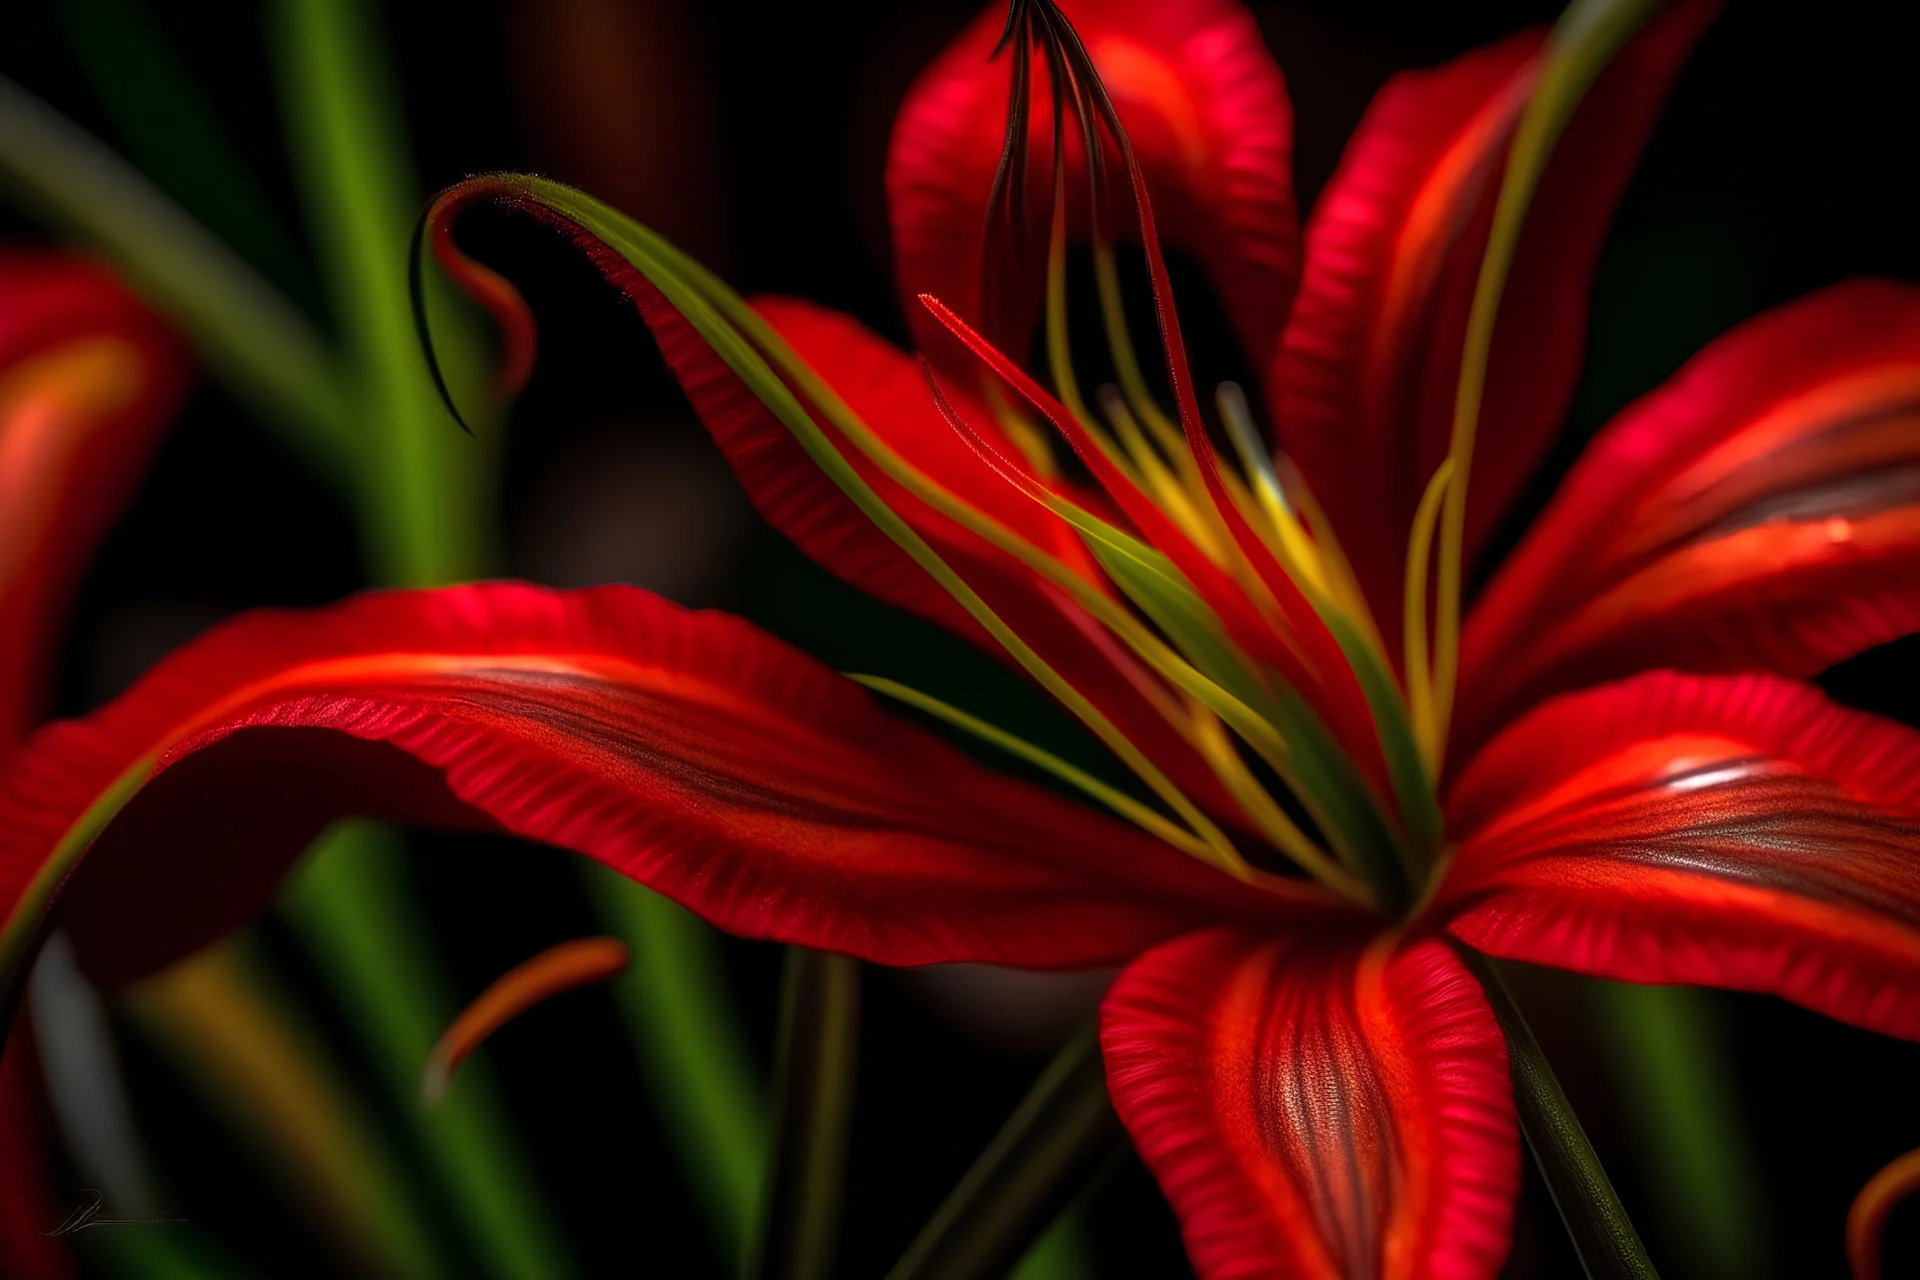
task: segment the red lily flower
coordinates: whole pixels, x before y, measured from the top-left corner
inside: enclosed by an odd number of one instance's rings
[[[567,228],[633,299],[765,517],[853,584],[1005,651],[1132,766],[1157,808],[1014,743],[1134,823],[1131,827],[989,771],[882,711],[858,688],[732,618],[685,612],[625,588],[561,594],[511,584],[368,596],[325,612],[244,617],[173,656],[114,705],[38,736],[0,792],[0,966],[17,966],[53,906],[129,974],[242,919],[311,836],[341,812],[511,832],[593,855],[732,930],[902,964],[964,959],[1060,969],[1126,961],[1101,1016],[1113,1100],[1180,1217],[1201,1275],[1491,1277],[1506,1254],[1519,1155],[1504,1039],[1456,944],[1615,978],[1763,990],[1882,1033],[1920,1038],[1920,733],[1834,706],[1795,676],[1917,627],[1910,589],[1920,568],[1920,292],[1886,284],[1843,285],[1740,328],[1602,433],[1466,620],[1456,699],[1426,649],[1425,544],[1445,485],[1447,414],[1504,149],[1538,68],[1536,35],[1388,85],[1307,227],[1295,302],[1284,91],[1248,17],[1224,1],[1068,6],[1079,35],[1023,3],[999,65],[984,26],[919,82],[901,116],[891,176],[902,281],[955,290],[920,317],[938,378],[843,317],[787,300],[747,309],[603,205],[533,179],[477,179],[442,198],[429,229],[449,271],[524,325],[505,284],[457,254],[447,228],[463,204],[499,196]],[[1471,557],[1546,447],[1577,373],[1582,298],[1608,212],[1707,6],[1682,4],[1648,26],[1594,85],[1544,176],[1497,329],[1463,544]],[[1118,207],[1136,215],[1166,333],[1174,411],[1158,412],[1115,325],[1116,393],[1089,409],[1069,367],[1056,279],[1072,232],[1109,263]],[[1267,396],[1297,470],[1275,464],[1225,397],[1243,468],[1216,459],[1188,378],[1153,218],[1164,205],[1169,236],[1209,265],[1250,353],[1271,359]],[[1036,106],[1007,129],[974,105],[1038,50]],[[1020,349],[1037,309],[1048,311],[1057,401],[977,331]],[[1070,442],[1094,485],[1062,468],[1039,419]],[[1083,143],[1077,168],[1050,146],[1055,116]]]
[[[51,639],[91,552],[130,493],[185,386],[185,364],[177,345],[161,326],[107,271],[93,264],[53,253],[0,250],[0,768],[34,722],[46,680]],[[41,1234],[59,1217],[36,1176],[41,1166],[30,1083],[31,1055],[19,1041],[0,1057],[0,1256],[27,1274],[55,1277],[72,1270],[62,1246]]]

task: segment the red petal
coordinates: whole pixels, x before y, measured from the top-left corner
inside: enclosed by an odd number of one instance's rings
[[[1503,1038],[1476,982],[1443,943],[1430,939],[1395,949],[1388,939],[1313,940],[1218,929],[1167,942],[1124,970],[1105,1000],[1101,1031],[1111,1091],[1119,1113],[1181,1219],[1191,1261],[1203,1280],[1261,1276],[1457,1280],[1496,1275],[1506,1255],[1519,1170],[1517,1132]]]
[[[448,190],[429,213],[440,264],[500,324],[511,369],[530,368],[534,338],[532,315],[509,282],[461,253],[451,239],[451,222],[469,201],[492,195],[565,233],[640,310],[664,356],[764,514],[825,566],[865,590],[951,626],[1004,658],[998,645],[831,482],[781,423],[646,276],[590,231],[544,203],[514,196],[510,184],[482,178]],[[1218,780],[1154,707],[1152,678],[1105,640],[1085,613],[1018,560],[935,512],[888,479],[822,421],[829,442],[1043,660],[1066,678],[1192,799],[1226,816],[1237,812]],[[1067,562],[1091,572],[1090,559],[1069,526],[1024,497],[958,440],[931,397],[907,392],[908,376],[923,386],[916,366],[851,320],[800,302],[777,300],[763,304],[785,326],[816,370],[892,446],[955,491],[980,499],[983,507]],[[959,396],[971,423],[979,407]]]
[[[1061,6],[1089,49],[1143,164],[1165,241],[1199,259],[1223,301],[1252,359],[1271,351],[1292,295],[1300,252],[1291,183],[1292,119],[1283,81],[1249,13],[1233,0],[1082,0]],[[920,293],[932,294],[978,325],[980,257],[990,191],[1003,144],[1011,58],[989,58],[1005,19],[1005,6],[992,6],[920,76],[901,107],[892,136],[886,176],[899,285],[922,349],[944,353],[953,342],[913,301]],[[1052,121],[1045,69],[1036,67],[1029,191],[1051,191]],[[1087,177],[1076,131],[1070,129],[1069,192],[1084,193]],[[1037,270],[1020,295],[1026,324],[1037,318],[1043,282]],[[1014,351],[1024,351],[1029,333],[988,335]],[[1045,263],[1044,239],[1031,260]]]
[[[1882,1032],[1920,1039],[1920,732],[1835,706],[1810,687],[1774,677],[1697,677],[1658,673],[1550,702],[1501,734],[1467,768],[1448,803],[1449,826],[1461,840],[1439,907],[1455,933],[1482,951],[1629,981],[1709,985],[1777,994],[1833,1017]]]
[[[1508,139],[1525,101],[1542,36],[1530,31],[1436,69],[1397,76],[1377,97],[1308,222],[1301,290],[1278,351],[1270,388],[1280,437],[1324,505],[1388,634],[1398,634],[1408,530],[1421,493],[1447,451],[1465,325]],[[1587,292],[1608,223],[1680,64],[1718,6],[1711,0],[1689,0],[1657,18],[1603,71],[1558,145],[1528,215],[1496,328],[1469,489],[1468,554],[1475,554],[1554,437],[1573,393],[1584,351]]]
[[[1631,407],[1596,438],[1531,533],[1474,606],[1463,643],[1463,742],[1474,744],[1512,713],[1547,695],[1657,666],[1707,672],[1761,668],[1807,676],[1866,648],[1920,629],[1920,288],[1858,281],[1835,287],[1749,322],[1714,343],[1665,386]]]
[[[7,943],[17,947],[85,828],[113,819],[91,848],[66,905],[83,954],[130,949],[115,978],[179,953],[255,910],[286,865],[325,824],[348,812],[456,827],[489,827],[583,852],[673,897],[726,929],[903,964],[968,959],[1041,967],[1110,963],[1199,920],[1284,906],[1114,821],[988,770],[876,707],[864,691],[733,617],[685,611],[631,588],[564,593],[500,584],[420,593],[373,594],[321,612],[251,614],[186,647],[96,716],[43,730],[0,786],[0,901],[8,906]]]
[[[158,322],[102,267],[64,255],[0,252],[0,740],[13,741],[30,729],[46,681],[51,637],[88,558],[131,493],[184,388],[184,354]]]
[[[955,631],[1004,661],[1010,658],[953,597],[864,515],[687,322],[642,281],[625,286],[638,297],[667,360],[761,515],[815,561],[860,590]],[[906,461],[1035,545],[1080,568],[1105,589],[1072,528],[997,474],[941,415],[918,363],[844,314],[794,299],[763,298],[754,306],[864,422]],[[1197,801],[1222,814],[1235,811],[1213,774],[1140,693],[1140,675],[1063,596],[1021,563],[933,509],[885,475],[848,442],[840,447],[867,483],[947,560],[1011,627]],[[993,431],[991,415],[957,384],[945,388],[960,416],[976,430]],[[1018,452],[1007,446],[1001,456],[1017,466]],[[1076,492],[1081,505],[1099,505]]]

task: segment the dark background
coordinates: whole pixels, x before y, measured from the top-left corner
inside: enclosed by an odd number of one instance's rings
[[[422,192],[482,169],[535,169],[584,184],[664,230],[748,294],[770,290],[816,298],[904,340],[890,278],[881,178],[888,126],[910,79],[977,11],[972,3],[634,3],[626,13],[635,75],[601,120],[635,119],[595,136],[557,104],[555,69],[537,60],[538,0],[386,5]],[[1914,173],[1920,116],[1911,28],[1890,25],[1881,4],[1733,3],[1694,55],[1621,208],[1595,290],[1587,372],[1555,469],[1612,413],[1733,322],[1824,284],[1860,273],[1920,280]],[[503,506],[507,571],[562,583],[624,578],[739,611],[845,668],[881,671],[1045,727],[1017,684],[961,645],[858,598],[757,524],[702,436],[639,324],[574,253],[527,225],[480,217],[470,243],[526,288],[542,319],[545,354],[508,434]],[[85,586],[61,670],[58,710],[81,712],[212,619],[253,605],[322,603],[363,585],[350,520],[219,388],[205,379]],[[675,1173],[609,1001],[592,991],[559,999],[501,1032],[487,1049],[549,1197],[587,1274],[721,1275]],[[1920,1140],[1920,1052],[1762,998],[1713,996],[1740,1071],[1738,1104],[1759,1164],[1772,1277],[1841,1276],[1847,1203],[1869,1175]],[[954,1016],[925,981],[869,968],[843,1274],[878,1277],[991,1134],[1046,1059],[1048,1030],[1018,1036]],[[1552,3],[1253,3],[1296,102],[1296,184],[1307,208],[1372,93],[1394,70],[1432,64],[1555,13]],[[323,322],[286,163],[254,5],[170,0],[148,6],[270,203],[281,239],[248,229],[214,190],[174,192]],[[564,856],[506,841],[420,836],[412,863],[442,951],[466,993],[551,942],[597,930]],[[127,1036],[135,1093],[175,1204],[264,1276],[330,1275],[336,1264],[251,1172],[247,1157],[157,1056]],[[1671,1250],[1645,1152],[1620,1118],[1631,1111],[1595,1044],[1580,984],[1542,976],[1524,988],[1559,1070],[1667,1275],[1689,1274]],[[0,11],[0,67],[117,146],[125,142],[69,43],[65,0],[27,0]],[[1100,1275],[1184,1275],[1175,1222],[1137,1162],[1103,1182],[1091,1205]],[[1920,724],[1911,644],[1863,657],[1824,681],[1836,697]],[[1578,1275],[1543,1189],[1528,1183],[1510,1276]],[[770,1058],[779,950],[729,942],[728,960],[762,1059]],[[261,939],[353,1071],[369,1078],[293,936],[268,919]],[[1888,1275],[1920,1274],[1920,1211],[1899,1211],[1889,1236]],[[36,239],[39,228],[0,208],[0,236]]]

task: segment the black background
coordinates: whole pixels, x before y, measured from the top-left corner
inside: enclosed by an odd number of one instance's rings
[[[1554,467],[1563,468],[1585,435],[1735,320],[1857,273],[1920,280],[1914,173],[1920,114],[1910,29],[1891,26],[1878,3],[1813,4],[1734,3],[1685,71],[1617,220],[1595,292],[1587,375]],[[967,3],[657,4],[679,45],[665,109],[698,145],[699,161],[638,208],[747,292],[790,292],[845,309],[898,340],[905,332],[890,280],[881,179],[887,127],[910,78],[975,12]],[[322,603],[363,585],[349,519],[216,385],[204,380],[86,585],[63,660],[57,709],[81,712],[209,620],[252,605]],[[530,1156],[586,1274],[717,1275],[608,1001],[591,991],[557,1000],[503,1031],[488,1049]],[[1771,1276],[1843,1276],[1841,1231],[1850,1197],[1883,1162],[1920,1142],[1919,1050],[1844,1028],[1767,998],[1713,997],[1740,1069],[1740,1103],[1761,1168]],[[640,432],[676,458],[706,447],[640,325],[573,253],[526,226],[480,218],[471,243],[525,285],[542,318],[545,356],[511,423],[503,499],[509,570],[563,579],[575,571],[547,553],[555,490]],[[939,1013],[900,975],[868,969],[844,1275],[879,1276],[1015,1102],[1046,1054],[996,1046]],[[532,120],[514,35],[532,3],[414,1],[385,6],[423,192],[477,170],[529,167],[588,182]],[[1252,5],[1294,94],[1299,198],[1308,207],[1372,92],[1396,69],[1430,64],[1552,15],[1552,4],[1329,2]],[[838,587],[773,534],[751,528],[680,594],[739,610],[838,664],[1015,700],[991,663]],[[564,855],[498,840],[417,836],[413,868],[447,962],[465,992],[547,944],[595,929]],[[130,1035],[127,1050],[142,1117],[177,1206],[263,1276],[329,1275],[337,1265],[250,1171],[247,1157],[161,1061]],[[150,7],[296,245],[302,243],[254,6],[171,0]],[[1578,984],[1544,976],[1525,988],[1557,1065],[1667,1275],[1689,1274],[1671,1249],[1619,1096],[1593,1043]],[[105,138],[122,141],[72,52],[52,0],[27,0],[0,13],[0,67]],[[1103,1183],[1092,1205],[1100,1275],[1184,1275],[1176,1226],[1137,1163]],[[1864,656],[1824,680],[1841,699],[1920,723],[1911,644]],[[1528,1183],[1509,1276],[1578,1275],[1541,1187]],[[769,1058],[779,950],[730,942],[728,960],[759,1054]],[[261,938],[352,1071],[369,1076],[292,935],[268,919]],[[321,321],[318,288],[297,251],[258,263]],[[1889,1235],[1889,1276],[1920,1271],[1920,1211],[1901,1211]],[[0,235],[43,234],[11,209],[0,209]],[[744,510],[721,486],[712,502]]]

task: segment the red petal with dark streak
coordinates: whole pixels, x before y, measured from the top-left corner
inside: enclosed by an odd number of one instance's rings
[[[1777,994],[1832,1017],[1887,1034],[1920,1039],[1920,733],[1876,717],[1836,707],[1812,687],[1768,676],[1695,677],[1658,673],[1550,702],[1500,735],[1467,767],[1447,806],[1460,845],[1436,909],[1464,941],[1493,954],[1629,981],[1717,986]]]
[[[1597,436],[1528,536],[1475,604],[1464,635],[1459,745],[1471,750],[1508,717],[1546,696],[1656,666],[1706,672],[1764,669],[1803,677],[1879,643],[1920,629],[1920,288],[1863,280],[1836,286],[1751,321],[1713,343],[1666,385],[1630,408]]]
[[[62,254],[0,251],[0,740],[15,741],[32,726],[47,678],[50,642],[88,559],[133,490],[185,387],[185,355],[161,324],[104,267]]]
[[[1465,326],[1508,141],[1529,90],[1541,34],[1527,32],[1433,70],[1396,76],[1377,97],[1308,221],[1301,289],[1279,349],[1269,389],[1281,445],[1295,458],[1333,523],[1388,636],[1398,634],[1408,530],[1420,497],[1447,451]],[[1550,445],[1572,396],[1584,352],[1588,288],[1611,217],[1680,65],[1717,8],[1713,0],[1688,0],[1655,19],[1601,74],[1556,148],[1529,212],[1498,317],[1471,476],[1466,545],[1471,559]]]
[[[876,706],[864,691],[734,617],[685,611],[632,588],[568,593],[502,583],[432,592],[373,594],[321,612],[250,614],[185,647],[99,714],[42,731],[0,790],[0,895],[15,929],[38,909],[22,895],[74,824],[127,773],[144,784],[89,851],[64,905],[80,951],[92,961],[118,946],[120,978],[166,959],[247,917],[314,833],[342,814],[504,831],[585,853],[667,894],[732,932],[832,949],[895,965],[970,959],[1039,967],[1107,964],[1219,913],[1284,913],[1292,899],[1252,890],[1120,823],[984,768]]]
[[[1518,1140],[1503,1038],[1480,988],[1445,944],[1431,938],[1397,948],[1388,938],[1254,934],[1223,927],[1156,947],[1121,973],[1102,1006],[1101,1033],[1114,1104],[1181,1220],[1190,1259],[1202,1280],[1281,1276],[1312,1280],[1492,1280],[1505,1258],[1519,1173]]]
[[[1218,291],[1251,359],[1260,360],[1272,349],[1292,295],[1299,259],[1298,230],[1291,184],[1292,118],[1283,80],[1250,14],[1234,0],[1082,0],[1061,6],[1088,48],[1142,161],[1166,242],[1198,259]],[[938,297],[970,322],[979,325],[980,259],[990,191],[1004,140],[1011,57],[989,58],[1005,20],[1005,5],[994,5],[918,78],[901,107],[891,140],[886,177],[898,283],[922,349],[948,354],[953,342],[913,301],[922,292]],[[1042,209],[1052,188],[1051,92],[1042,60],[1036,57],[1028,191]],[[1070,234],[1086,234],[1085,164],[1077,128],[1069,128],[1069,192],[1076,211]],[[1017,286],[1028,326],[1038,318],[1046,257],[1044,219],[1035,219],[1041,237],[1031,248],[1034,275]],[[988,335],[1021,353],[1031,332]],[[1109,219],[1114,234],[1130,238],[1126,215]],[[1122,191],[1126,176],[1109,169],[1109,181]]]

